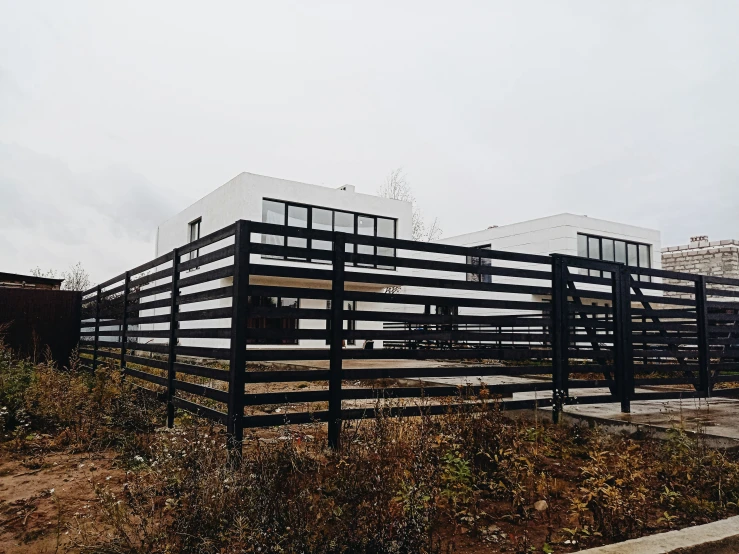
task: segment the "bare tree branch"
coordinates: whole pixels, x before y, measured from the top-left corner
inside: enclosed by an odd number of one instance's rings
[[[64,280],[61,286],[61,290],[82,291],[89,289],[91,285],[88,273],[85,271],[80,262],[75,265],[70,267],[69,271],[58,274],[55,270],[51,269],[44,271],[39,267],[32,269],[31,274],[36,277],[51,278],[59,278]]]
[[[378,189],[379,196],[392,199],[410,202],[412,206],[412,240],[428,242],[440,238],[442,233],[437,217],[429,224],[426,223],[423,213],[418,206],[411,187],[402,168],[397,168],[389,173],[384,182]]]

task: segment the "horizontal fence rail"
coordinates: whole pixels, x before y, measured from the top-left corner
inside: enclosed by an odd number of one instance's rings
[[[115,365],[140,389],[167,404],[167,424],[172,427],[178,409],[225,424],[233,446],[241,443],[245,428],[327,421],[329,445],[337,446],[342,421],[386,415],[439,414],[493,397],[506,409],[552,407],[555,421],[565,405],[616,402],[628,413],[632,401],[643,399],[697,398],[731,394],[739,377],[739,280],[664,271],[558,254],[545,256],[307,229],[241,220],[83,292],[80,351],[85,368],[93,371],[102,364]]]

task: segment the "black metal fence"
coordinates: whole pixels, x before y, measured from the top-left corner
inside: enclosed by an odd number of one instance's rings
[[[127,376],[148,392],[168,403],[168,426],[173,424],[176,407],[223,423],[236,444],[243,439],[243,428],[328,421],[329,444],[337,445],[341,421],[375,416],[379,408],[390,415],[440,414],[452,407],[473,403],[480,394],[498,396],[505,410],[552,406],[556,420],[565,404],[619,402],[627,413],[633,400],[705,397],[732,393],[730,382],[739,380],[739,280],[678,273],[563,255],[543,256],[295,228],[249,221],[239,222],[166,254],[83,293],[82,352],[93,369],[103,361],[120,365]]]

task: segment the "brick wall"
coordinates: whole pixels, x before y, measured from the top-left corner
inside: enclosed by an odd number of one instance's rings
[[[702,240],[685,245],[666,248],[662,250],[662,270],[673,271],[739,279],[739,240],[726,240],[710,242],[706,240]],[[685,285],[685,282],[665,279],[665,283]],[[671,292],[665,292],[665,296],[687,296],[683,294]],[[713,284],[711,288],[721,288]]]

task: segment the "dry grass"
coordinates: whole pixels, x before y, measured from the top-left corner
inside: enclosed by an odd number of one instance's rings
[[[736,513],[739,500],[739,462],[735,454],[718,451],[676,429],[669,441],[606,434],[596,429],[508,419],[494,401],[483,400],[475,411],[450,409],[445,415],[400,419],[382,416],[344,426],[340,450],[326,450],[322,427],[314,426],[307,437],[304,427],[281,427],[256,434],[268,440],[248,440],[238,464],[229,463],[223,430],[181,413],[174,431],[154,427],[164,421],[161,407],[148,405],[113,368],[101,368],[94,376],[69,368],[61,371],[51,363],[31,364],[2,351],[0,357],[0,397],[4,406],[5,453],[106,451],[115,453],[124,484],[92,478],[96,501],[88,517],[59,518],[69,551],[117,553],[210,553],[241,552],[338,553],[564,552],[677,527],[714,520]]]

